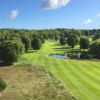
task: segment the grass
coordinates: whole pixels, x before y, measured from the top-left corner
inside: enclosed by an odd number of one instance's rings
[[[77,100],[100,100],[100,62],[91,61],[73,60],[64,59],[52,58],[49,56],[47,55],[51,54],[55,54],[59,53],[61,54],[69,52],[81,52],[78,48],[80,47],[78,46],[77,46],[73,49],[72,49],[66,45],[65,46],[61,46],[58,42],[45,41],[47,42],[43,44],[42,49],[36,52],[32,50],[28,52],[29,53],[23,55],[23,58],[27,59],[27,62],[37,64],[35,65],[40,65],[42,66],[55,75],[56,78],[59,79],[66,88],[67,89],[69,90],[71,94],[77,98]],[[21,61],[20,60],[18,64],[20,64],[23,62]]]
[[[75,100],[75,98],[70,95],[68,91],[66,91],[66,90],[58,80],[56,79],[55,78],[51,73],[49,73],[41,67],[34,65],[35,66],[31,65],[25,65],[21,66],[17,65],[19,66],[0,67],[0,74],[4,79],[6,82],[8,86],[2,93],[2,96],[0,93],[0,100]]]

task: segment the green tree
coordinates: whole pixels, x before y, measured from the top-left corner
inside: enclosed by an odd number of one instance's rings
[[[14,64],[12,63],[16,61],[17,61],[20,54],[22,54],[24,51],[24,44],[20,41],[17,40],[19,39],[14,39],[12,40],[6,40],[1,43],[0,44],[0,58],[3,62],[3,64],[8,65]]]
[[[90,44],[90,42],[88,38],[84,37],[80,38],[80,49],[88,49]]]
[[[2,77],[0,77],[0,92],[2,92],[7,86],[6,82],[4,81]]]
[[[25,46],[25,51],[27,52],[31,47],[31,40],[28,35],[24,34],[26,35],[22,35],[21,38],[22,42]]]
[[[90,52],[94,55],[96,55],[99,59],[100,57],[100,39],[99,39],[95,41],[90,45]]]
[[[66,43],[66,38],[64,37],[60,37],[60,43],[61,45],[65,45]]]
[[[38,50],[41,48],[42,44],[41,38],[40,40],[37,36],[36,38],[33,39],[32,44],[33,49]]]
[[[71,40],[71,44],[70,45],[73,49],[76,44],[76,42],[75,38],[72,37]]]
[[[55,36],[55,40],[58,40],[59,38],[59,36]]]
[[[68,45],[72,47],[73,48],[77,43],[78,45],[78,40],[79,42],[78,37],[79,36],[72,34],[68,36],[67,41]]]
[[[45,33],[44,32],[43,37],[44,39],[48,39],[49,38],[47,34]]]
[[[84,33],[85,36],[90,36],[90,31],[89,30],[85,30]]]
[[[45,39],[41,38],[39,39],[42,41],[40,42],[45,43]]]
[[[95,34],[93,37],[93,40],[99,39],[100,37],[100,33],[97,33],[99,34]]]

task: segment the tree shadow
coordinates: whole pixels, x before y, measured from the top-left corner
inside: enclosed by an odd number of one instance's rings
[[[0,67],[6,67],[11,65],[13,64],[9,64],[2,62],[0,62]]]
[[[52,46],[63,46],[61,44],[57,43],[55,44],[50,45]]]
[[[53,48],[54,51],[63,51],[65,53],[82,53],[84,51],[80,49],[74,49],[69,46],[65,47],[57,48]]]
[[[80,53],[84,52],[80,49],[70,49],[70,50],[66,52],[68,53]]]
[[[25,52],[27,53],[35,53],[37,51],[35,50],[31,50],[29,51]]]
[[[65,50],[72,48],[70,47],[62,47],[60,48],[53,48],[54,51],[67,51]]]

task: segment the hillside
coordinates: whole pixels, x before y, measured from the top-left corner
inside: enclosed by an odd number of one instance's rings
[[[38,66],[27,65],[25,66],[14,66],[4,67],[0,67],[0,74],[4,79],[7,83],[8,87],[3,91],[1,97],[0,95],[0,100],[49,100],[47,99],[52,100],[75,100],[69,93],[62,85],[53,75],[46,71],[42,68]]]

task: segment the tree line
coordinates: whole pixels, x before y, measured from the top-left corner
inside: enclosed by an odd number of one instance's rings
[[[88,36],[84,35],[78,36],[77,34],[73,33],[69,34],[67,37],[61,36],[60,39],[60,44],[63,45],[67,44],[73,48],[74,48],[75,45],[80,45],[80,49],[84,49],[82,50],[87,49],[89,54],[94,56],[96,58],[100,58],[100,31],[98,31],[98,32],[92,35],[93,36]]]
[[[100,38],[100,32],[99,28],[98,30],[92,29],[94,30],[83,30],[67,29],[63,29],[65,28],[59,29],[61,28],[53,29],[36,30],[19,29],[11,29],[7,28],[9,29],[0,29],[0,61],[4,64],[9,65],[18,60],[19,56],[25,52],[26,52],[31,49],[38,50],[42,47],[42,45],[45,41],[46,40],[60,40],[60,43],[63,45],[67,43],[67,44],[73,48],[74,48],[75,45],[80,44],[80,48],[82,49],[86,49],[90,47],[89,46],[92,47],[89,49],[93,52],[91,53],[97,55],[98,55],[97,53],[98,49],[95,53],[94,51],[96,50],[92,50],[94,46],[92,46],[92,45],[99,46],[96,44],[99,44],[99,40],[96,40]],[[94,42],[90,46],[89,39],[87,38],[92,37]]]

